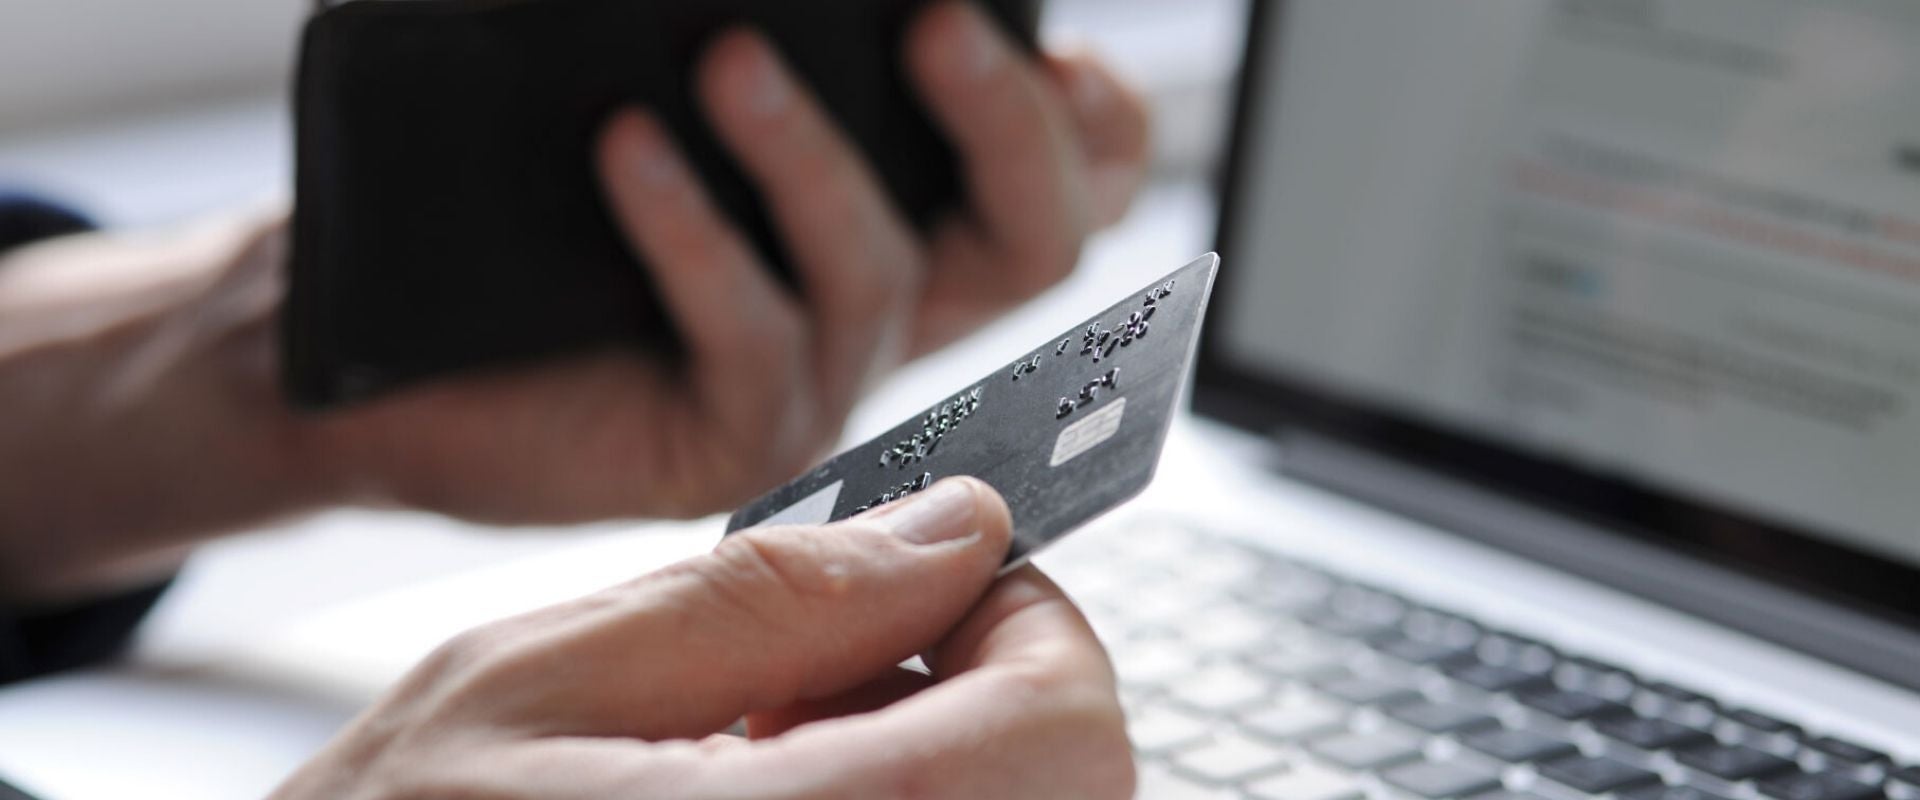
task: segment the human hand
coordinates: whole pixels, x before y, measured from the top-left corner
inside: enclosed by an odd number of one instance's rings
[[[476,629],[443,646],[281,788],[275,797],[718,798],[1130,798],[1132,761],[1109,664],[1084,620],[1066,597],[1031,567],[993,582],[1010,540],[1008,511],[991,489],[972,479],[951,479],[900,502],[832,526],[754,529],[726,539],[711,553],[585,598]],[[894,666],[916,652],[926,655],[931,677]],[[748,740],[717,733],[745,715]]]
[[[1069,272],[1088,232],[1119,217],[1142,177],[1147,153],[1145,111],[1140,101],[1094,60],[1083,56],[1026,57],[971,5],[949,2],[928,9],[910,28],[905,67],[961,156],[971,205],[921,237],[895,212],[869,167],[760,37],[742,30],[720,37],[697,65],[698,93],[719,137],[757,185],[794,260],[802,291],[781,287],[736,229],[715,211],[663,128],[641,109],[620,113],[604,129],[599,156],[607,199],[635,250],[643,255],[689,357],[677,366],[610,352],[517,371],[446,380],[395,395],[326,420],[306,442],[355,500],[429,509],[487,522],[560,522],[626,516],[691,516],[726,508],[806,467],[833,443],[852,405],[872,380],[913,355],[933,349],[1058,281]]]
[[[972,205],[921,238],[899,220],[866,167],[761,41],[744,32],[721,38],[699,65],[700,91],[716,128],[767,199],[796,259],[803,290],[797,297],[772,281],[733,228],[713,212],[657,125],[637,111],[611,121],[599,148],[607,194],[636,250],[644,254],[692,357],[679,367],[615,352],[426,385],[320,419],[290,413],[275,388],[275,316],[284,251],[284,210],[170,234],[97,234],[6,253],[0,280],[0,404],[11,412],[0,424],[0,585],[16,596],[59,598],[150,580],[174,566],[195,541],[339,502],[423,508],[488,522],[560,522],[630,516],[691,516],[727,507],[799,470],[833,442],[851,404],[872,377],[1047,286],[1066,273],[1087,230],[1120,214],[1145,169],[1145,114],[1138,99],[1086,57],[1024,58],[973,9],[952,1],[934,6],[913,25],[906,66],[962,155]]]

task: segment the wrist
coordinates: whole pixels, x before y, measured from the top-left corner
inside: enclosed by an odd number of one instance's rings
[[[305,460],[305,426],[285,405],[273,378],[274,312],[279,299],[281,214],[232,220],[171,236],[126,234],[79,237],[16,252],[0,270],[0,405],[10,412],[0,420],[0,579],[10,592],[43,595],[97,591],[150,579],[174,565],[195,542],[324,505],[338,496],[326,473]]]
[[[280,313],[284,290],[286,215],[276,213],[249,220],[223,260],[227,267],[216,285],[180,313],[217,329],[209,333],[219,341],[208,352],[216,367],[222,402],[234,415],[232,428],[242,434],[234,439],[260,488],[271,500],[263,510],[270,515],[294,514],[358,502],[358,494],[353,488],[355,473],[339,440],[336,421],[331,416],[297,410],[289,401],[281,383]]]

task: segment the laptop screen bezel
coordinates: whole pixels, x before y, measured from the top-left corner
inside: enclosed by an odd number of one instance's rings
[[[1602,473],[1470,431],[1415,416],[1278,369],[1250,370],[1230,357],[1221,334],[1232,322],[1231,303],[1216,303],[1203,330],[1194,401],[1198,413],[1262,434],[1285,430],[1302,430],[1455,479],[1673,551],[1816,596],[1920,634],[1920,569],[1836,543],[1836,539],[1617,475]],[[1217,182],[1221,201],[1215,247],[1224,257],[1215,297],[1233,296],[1237,264],[1257,263],[1261,256],[1244,253],[1236,244],[1250,171],[1236,167],[1247,163],[1259,114],[1277,111],[1258,107],[1274,95],[1264,82],[1277,73],[1283,29],[1288,2],[1250,2],[1244,63],[1235,92],[1227,156]],[[1747,544],[1737,549],[1721,545],[1731,540]]]

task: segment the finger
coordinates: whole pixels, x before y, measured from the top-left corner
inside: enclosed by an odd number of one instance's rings
[[[1010,523],[1005,505],[985,483],[952,478],[870,514],[831,526],[753,529],[727,538],[712,552],[609,591],[465,634],[438,654],[427,673],[462,687],[487,725],[510,724],[534,735],[601,735],[659,739],[697,737],[717,731],[748,713],[844,693],[931,646],[959,621],[988,587],[1009,543]]]
[[[1073,261],[1079,239],[1089,227],[1079,158],[1073,128],[1053,87],[988,18],[969,3],[943,1],[916,19],[906,42],[909,67],[934,116],[959,149],[974,202],[973,210],[995,241],[1012,254],[1054,263]]]
[[[1069,797],[1131,797],[1132,759],[1108,661],[1086,622],[1058,588],[1029,568],[1000,581],[939,650],[944,682],[873,713],[825,721],[793,729],[786,735],[720,754],[702,769],[700,780],[720,796],[888,796],[1034,798]]]
[[[944,679],[988,667],[1003,668],[1022,664],[1059,668],[1066,665],[1073,674],[1096,678],[1097,688],[1111,689],[1114,681],[1111,665],[1090,626],[1070,599],[1048,578],[1029,565],[1001,583],[973,611],[926,659],[936,678]]]
[[[960,153],[971,204],[969,216],[939,231],[936,246],[964,254],[963,265],[930,273],[924,296],[938,298],[954,319],[931,319],[922,323],[934,329],[966,329],[989,313],[1029,297],[1061,280],[1076,262],[1080,243],[1092,225],[1083,160],[1078,148],[1074,126],[1055,87],[983,14],[967,3],[943,1],[915,20],[907,37],[907,66],[934,116]]]
[[[762,36],[742,30],[722,35],[706,53],[699,70],[700,94],[717,132],[759,188],[798,267],[820,336],[818,348],[826,402],[822,417],[837,423],[863,386],[880,371],[896,365],[903,354],[908,316],[921,284],[920,254],[915,234],[897,212],[866,162]]]
[[[780,735],[798,726],[814,722],[876,711],[934,685],[936,679],[925,673],[903,668],[896,668],[873,680],[840,694],[812,700],[803,700],[783,708],[749,715],[747,719],[749,737],[762,739]]]
[[[816,422],[810,403],[810,357],[805,315],[758,261],[746,239],[721,216],[656,119],[638,110],[617,113],[603,132],[599,154],[604,187],[616,220],[648,267],[664,305],[687,347],[695,400],[687,410],[711,423],[669,427],[662,435],[722,436],[724,441],[690,441],[685,445],[718,453],[749,451],[772,479],[782,478],[793,454],[811,454]]]
[[[1043,63],[1067,104],[1088,170],[1088,186],[1096,226],[1116,223],[1125,213],[1146,176],[1152,147],[1150,113],[1145,100],[1117,77],[1103,62],[1087,51],[1045,56]]]
[[[395,796],[521,798],[547,800],[669,800],[675,798],[711,800],[717,796],[701,792],[697,784],[704,765],[715,756],[750,745],[746,740],[724,734],[691,741],[647,743],[618,738],[558,737],[512,741],[481,750],[467,749],[456,758],[416,759],[406,767],[409,779],[388,793]]]

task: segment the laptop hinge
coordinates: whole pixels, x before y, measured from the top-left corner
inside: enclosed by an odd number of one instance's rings
[[[1738,629],[1900,686],[1920,690],[1920,635],[1878,618],[1590,524],[1430,471],[1306,431],[1288,430],[1278,434],[1282,470],[1291,476],[1442,528],[1461,536],[1495,546],[1723,625]]]

